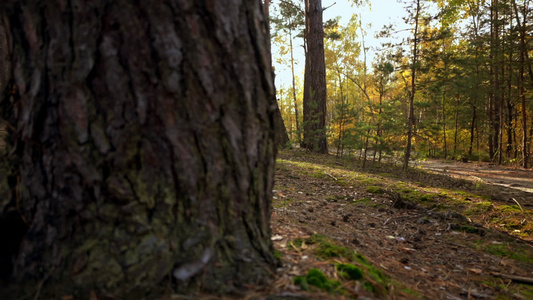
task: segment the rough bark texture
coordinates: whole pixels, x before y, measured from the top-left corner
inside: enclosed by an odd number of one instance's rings
[[[324,153],[328,152],[325,123],[327,93],[325,73],[324,40],[322,9],[321,0],[305,0],[306,16],[306,42],[307,46],[304,84],[303,114],[304,140],[302,144],[305,148],[315,152]]]
[[[0,101],[4,100],[3,99],[4,92],[10,78],[9,74],[11,69],[10,65],[9,50],[8,52],[9,45],[7,37],[7,32],[8,28],[7,19],[3,14],[0,14],[0,93],[1,93],[0,97]]]
[[[11,78],[11,70],[9,46],[8,35],[9,25],[7,22],[7,17],[0,13],[0,110],[4,110],[5,106],[11,106],[9,102],[10,93],[9,89]],[[6,144],[8,123],[4,119],[0,117],[0,155],[5,155],[6,149]]]
[[[10,9],[11,36],[13,41],[13,74],[21,99],[16,108],[18,118],[16,153],[20,159],[17,208],[28,227],[15,259],[13,272],[9,276],[11,286],[30,294],[47,293],[56,299],[71,294],[82,299],[93,294],[122,299],[139,298],[168,281],[179,292],[201,289],[223,293],[267,279],[276,260],[273,256],[269,225],[275,154],[274,135],[275,96],[270,60],[267,25],[260,1],[195,0],[125,1],[30,0],[14,4]]]

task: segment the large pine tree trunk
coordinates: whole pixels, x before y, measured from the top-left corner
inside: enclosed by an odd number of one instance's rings
[[[91,290],[98,295],[125,299],[140,298],[147,292],[157,290],[158,284],[172,281],[176,291],[185,292],[198,288],[222,293],[267,279],[274,264],[269,226],[274,168],[274,114],[276,107],[268,44],[269,40],[266,21],[259,1],[213,1],[183,0],[147,1],[55,1],[32,0],[16,3],[10,12],[11,36],[14,44],[13,77],[22,97],[16,108],[17,122],[16,154],[20,157],[17,208],[27,227],[9,279],[13,286],[33,295],[44,282],[42,292],[56,299],[71,293],[85,299]]]
[[[328,153],[325,123],[327,94],[324,51],[323,11],[321,3],[321,0],[305,0],[306,24],[306,40],[307,48],[304,81],[304,97],[303,101],[304,111],[304,121],[303,125],[304,129],[304,137],[303,146],[312,151],[320,153]]]

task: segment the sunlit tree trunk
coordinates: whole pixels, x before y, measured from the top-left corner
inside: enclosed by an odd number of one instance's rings
[[[9,274],[13,294],[1,299],[21,299],[20,293],[35,299],[61,299],[70,295],[77,299],[152,299],[167,286],[181,293],[203,290],[224,293],[266,280],[271,275],[276,262],[270,237],[271,196],[273,184],[275,147],[274,142],[275,94],[270,59],[267,24],[260,1],[213,1],[183,0],[147,1],[29,1],[13,1],[9,19],[13,44],[13,75],[21,97],[15,109],[17,135],[15,153],[19,161],[15,209],[26,230]]]
[[[404,171],[407,171],[411,154],[413,132],[414,130],[414,100],[416,92],[416,75],[418,59],[419,25],[419,18],[421,7],[420,0],[416,0],[416,4],[414,20],[413,40],[411,68],[411,88],[409,98],[409,108],[407,124],[408,129],[407,136],[407,143],[406,147],[403,167]]]
[[[491,95],[489,103],[489,120],[490,124],[489,149],[489,153],[492,161],[496,161],[500,163],[502,145],[501,144],[501,109],[502,105],[501,90],[501,83],[500,79],[502,64],[500,60],[501,51],[500,34],[499,3],[499,0],[491,0],[491,4],[490,8],[491,12],[491,23],[490,58]]]
[[[443,92],[442,109],[443,135],[444,155],[444,159],[447,159],[448,155],[447,136],[447,134],[446,129],[447,131],[446,122],[447,121],[446,116],[446,93],[445,91]]]
[[[339,120],[339,129],[337,145],[337,156],[341,158],[344,154],[344,145],[343,141],[345,133],[346,117],[346,107],[342,78],[340,73],[338,73],[339,87],[340,90],[341,108]]]
[[[528,132],[526,90],[526,83],[525,76],[526,62],[529,62],[526,38],[527,34],[527,30],[524,25],[526,22],[528,13],[529,1],[526,0],[522,8],[522,19],[520,19],[518,7],[515,0],[512,1],[515,16],[519,31],[520,37],[520,59],[519,82],[519,94],[521,106],[522,148],[522,168],[528,168],[529,152],[528,142],[529,144],[528,136]],[[531,78],[531,82],[533,82],[533,75],[531,72],[531,67],[529,67]]]
[[[472,159],[473,149],[474,140],[475,136],[476,120],[477,119],[476,110],[476,106],[474,105],[472,105],[472,116],[470,130],[470,135],[469,154],[469,159]]]
[[[455,111],[454,122],[454,142],[453,155],[453,159],[457,159],[458,137],[459,125],[458,127],[459,119],[459,114],[460,100],[461,99],[457,98]]]
[[[298,143],[301,143],[301,133],[299,112],[296,93],[296,81],[294,63],[294,52],[293,43],[292,30],[289,29],[289,34],[291,63],[292,87],[292,98],[294,107],[295,115],[295,120],[297,139]]]

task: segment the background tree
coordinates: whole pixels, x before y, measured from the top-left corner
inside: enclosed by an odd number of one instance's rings
[[[324,153],[328,153],[328,146],[326,136],[326,106],[327,94],[324,49],[324,33],[321,0],[305,0],[306,26],[305,36],[306,42],[306,56],[304,79],[303,121],[304,133],[303,147],[315,152]]]
[[[276,101],[277,107],[275,113],[275,121],[276,135],[275,133],[276,144],[278,147],[285,148],[290,147],[290,143],[288,134],[282,115],[281,111],[277,102]],[[268,27],[270,28],[270,6],[271,0],[265,0],[263,2],[264,14],[265,12]],[[271,47],[269,47],[269,52],[271,52]],[[271,59],[272,61],[272,56]]]
[[[409,101],[408,110],[409,108],[407,123],[407,144],[405,149],[404,170],[408,167],[412,149],[412,142],[415,123],[414,114],[414,101],[416,93],[416,75],[418,66],[419,58],[418,54],[419,36],[419,19],[422,7],[420,0],[416,0],[413,6],[412,19],[414,24],[413,31],[412,43],[411,62],[411,75],[411,82],[409,96]]]
[[[295,71],[294,44],[294,39],[297,37],[303,37],[303,31],[305,28],[305,13],[297,4],[290,0],[280,1],[278,8],[278,14],[272,19],[272,23],[274,26],[275,34],[274,32],[275,42],[279,40],[278,35],[284,34],[287,35],[289,60],[289,63],[291,71],[292,85],[291,93],[295,118],[296,134],[298,143],[302,143],[301,136],[299,109],[297,98],[297,88]]]
[[[19,216],[5,224],[23,240],[15,253],[2,253],[1,262],[15,261],[4,275],[13,289],[11,299],[22,293],[53,298],[69,295],[84,299],[92,292],[98,297],[137,298],[161,291],[161,284],[171,282],[178,292],[195,291],[199,288],[223,294],[268,279],[276,262],[272,252],[269,226],[274,169],[274,115],[276,107],[266,18],[260,1],[198,1],[178,0],[129,2],[125,1],[31,1],[3,1],[0,7],[9,16],[10,36],[13,46],[13,78],[19,90],[19,97],[12,116],[17,130],[14,153],[19,163],[13,180],[2,181],[3,186],[10,183],[15,191],[9,201],[2,199],[0,214],[10,211]]]

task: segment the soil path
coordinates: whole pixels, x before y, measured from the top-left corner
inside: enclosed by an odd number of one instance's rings
[[[495,165],[490,163],[480,162],[469,162],[467,163],[455,161],[433,160],[427,160],[420,163],[419,167],[431,171],[447,175],[451,177],[486,183],[492,185],[501,186],[527,192],[533,194],[533,170],[527,170]]]

